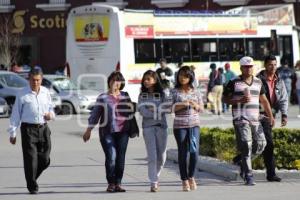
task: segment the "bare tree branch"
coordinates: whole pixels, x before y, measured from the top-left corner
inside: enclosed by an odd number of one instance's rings
[[[11,16],[3,15],[4,14],[0,15],[0,64],[2,64],[10,69],[10,67],[12,63],[16,63],[18,59],[18,55],[21,42],[20,35],[21,34],[12,33],[13,27],[13,22]]]

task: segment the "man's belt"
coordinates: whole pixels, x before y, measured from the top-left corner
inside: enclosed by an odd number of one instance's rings
[[[41,128],[45,126],[46,124],[47,126],[47,123],[37,124],[35,124],[23,122],[24,123],[20,124],[26,127]]]

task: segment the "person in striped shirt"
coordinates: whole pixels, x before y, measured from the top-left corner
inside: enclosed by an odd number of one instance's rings
[[[274,118],[268,101],[265,95],[265,90],[261,80],[253,76],[253,69],[254,63],[252,57],[245,56],[240,61],[240,69],[242,74],[234,79],[229,81],[225,88],[223,95],[224,100],[227,104],[231,104],[232,106],[233,124],[235,129],[238,151],[240,151],[242,157],[241,168],[241,175],[244,179],[246,185],[255,185],[255,183],[252,172],[251,158],[262,153],[266,145],[266,141],[262,127],[259,122],[259,108],[260,102],[266,113],[269,121],[272,127],[274,124]]]
[[[203,105],[202,98],[200,92],[194,89],[193,84],[195,77],[194,73],[189,66],[182,66],[178,72],[177,83],[174,90],[172,90],[173,110],[175,113],[174,123],[173,125],[174,135],[177,143],[178,149],[178,155],[180,174],[182,182],[183,191],[195,190],[197,187],[194,177],[198,156],[200,132],[199,126],[200,122],[199,116],[199,112],[203,110]],[[190,155],[189,162],[189,166],[187,166],[187,162],[188,154]]]

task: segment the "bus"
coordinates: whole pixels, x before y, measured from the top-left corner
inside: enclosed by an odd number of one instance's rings
[[[70,77],[81,85],[86,88],[98,90],[100,92],[104,92],[107,86],[106,81],[109,74],[113,71],[117,69],[121,60],[121,51],[122,47],[121,38],[121,34],[120,13],[118,8],[104,5],[100,6],[87,5],[75,8],[70,11],[67,21],[66,52],[67,65],[70,67]]]
[[[71,77],[76,79],[83,74],[90,74],[85,79],[81,79],[87,87],[99,89],[105,82],[99,83],[98,75],[105,77],[112,71],[118,69],[123,73],[127,82],[126,88],[133,100],[137,100],[142,74],[149,69],[157,70],[157,63],[160,58],[167,59],[170,69],[176,70],[177,63],[182,62],[186,65],[194,65],[196,77],[200,83],[200,87],[204,92],[210,71],[209,67],[211,63],[215,63],[218,67],[224,67],[225,63],[229,63],[234,71],[239,75],[239,59],[246,55],[253,57],[256,64],[255,68],[257,72],[262,68],[262,62],[265,55],[272,54],[278,56],[278,63],[280,60],[288,62],[291,67],[299,58],[299,34],[295,27],[295,23],[293,5],[288,4],[280,5],[251,6],[241,7],[226,11],[218,12],[185,11],[173,10],[120,10],[115,7],[96,3],[89,5],[72,9],[68,17],[67,36],[67,60],[71,69]]]

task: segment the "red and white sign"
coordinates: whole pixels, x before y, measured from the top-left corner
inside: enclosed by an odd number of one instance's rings
[[[125,31],[126,37],[133,38],[152,38],[154,37],[154,33],[153,26],[136,26],[130,25],[132,26],[127,26],[125,27]]]

